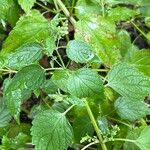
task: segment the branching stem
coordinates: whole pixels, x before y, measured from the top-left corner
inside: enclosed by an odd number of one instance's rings
[[[107,150],[107,148],[104,142],[103,143],[103,138],[101,134],[100,130],[94,117],[90,107],[87,101],[88,100],[84,100],[87,111],[92,123],[94,128],[97,135],[102,148],[102,150]]]
[[[67,9],[65,5],[63,4],[61,0],[54,0],[58,5],[62,11],[63,11],[66,16],[66,18],[67,16],[74,27],[75,27],[76,21],[70,14],[70,13]]]
[[[131,20],[130,19],[130,23],[140,32],[140,34],[148,40],[150,41],[150,40],[144,32]]]

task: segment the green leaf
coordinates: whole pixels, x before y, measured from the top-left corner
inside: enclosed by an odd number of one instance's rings
[[[37,0],[27,0],[29,1],[23,0],[18,0],[18,2],[21,6],[22,9],[27,13],[29,13],[31,8],[32,8],[34,4],[36,1]]]
[[[52,56],[53,53],[56,48],[56,39],[52,36],[51,36],[47,38],[45,42],[45,52],[48,56]]]
[[[140,126],[142,127],[132,129],[128,131],[128,133],[126,137],[126,139],[135,140],[139,137],[140,134],[143,129],[143,126]],[[139,150],[138,146],[137,146],[133,143],[129,142],[125,142],[123,146],[124,150]]]
[[[145,20],[146,25],[149,27],[150,27],[150,17],[146,17]]]
[[[85,102],[84,104],[83,100],[81,100],[81,99],[71,95],[70,95],[65,99],[65,103],[66,102],[72,105],[81,106],[81,107],[85,106]]]
[[[9,112],[4,104],[3,100],[0,96],[0,128],[7,126],[9,122],[11,119],[11,114],[10,116]]]
[[[150,4],[149,0],[141,0],[140,7],[140,11],[145,18],[145,16],[149,17],[150,13],[150,9],[149,11]]]
[[[12,79],[8,86],[7,87],[4,92],[4,98],[6,102],[8,108],[12,116],[13,115],[18,115],[20,111],[20,106],[22,102],[30,97],[32,91],[37,89],[41,86],[44,81],[45,77],[44,71],[40,66],[36,65],[31,65],[26,67],[25,67],[18,72]]]
[[[70,94],[80,98],[96,96],[102,96],[103,94],[103,83],[100,77],[96,72],[91,69],[85,68],[81,68],[83,69],[80,69],[76,71],[72,74],[69,77],[67,85],[68,89],[68,90]]]
[[[146,127],[141,131],[140,135],[136,140],[135,144],[142,150],[149,150],[150,148],[150,127],[148,126]]]
[[[6,55],[6,67],[13,69],[20,69],[31,64],[35,63],[39,62],[38,61],[42,56],[42,48],[39,44],[35,43],[30,43],[28,44],[28,43],[21,46],[13,52]]]
[[[133,44],[131,42],[131,38],[128,32],[124,30],[120,30],[117,34],[117,37],[116,37],[118,41],[118,46],[120,50],[121,56],[123,57],[129,52],[127,51],[132,51],[130,49],[132,48]]]
[[[121,46],[122,47],[121,43],[119,46],[118,42],[118,38],[117,35],[116,28],[115,24],[111,21],[105,18],[101,17],[90,17],[88,18],[79,20],[76,24],[76,29],[75,38],[76,40],[85,41],[91,48],[94,53],[95,54],[99,57],[100,61],[102,61],[104,64],[109,66],[113,64],[121,58],[120,49]]]
[[[121,95],[125,97],[127,97],[140,100],[140,99],[143,100],[150,92],[150,79],[146,76],[140,72],[135,68],[129,64],[128,63],[120,62],[116,64],[115,64],[109,72],[107,76],[108,83],[108,87],[109,86],[119,93]]]
[[[68,43],[66,51],[67,55],[69,58],[77,63],[86,63],[90,61],[94,56],[93,52],[92,51],[90,46],[84,42],[77,40],[71,40],[73,41],[69,41],[69,43]]]
[[[138,149],[143,150],[149,150],[150,148],[150,137],[149,139],[150,131],[150,127],[148,126],[144,127],[146,126],[143,126],[137,129],[135,129],[128,134],[127,138],[129,138],[133,140],[133,142],[131,143],[127,143],[127,141],[124,145],[125,150],[128,150],[130,148],[132,150],[140,150]]]
[[[115,108],[118,114],[121,118],[126,119],[130,121],[136,121],[134,120],[140,119],[150,114],[150,109],[147,104],[142,101],[138,101],[134,99],[125,97],[121,97],[116,100],[114,106],[115,104]]]
[[[26,123],[20,123],[19,125],[17,124],[10,124],[9,129],[9,131],[7,133],[7,137],[9,138],[13,138],[14,139],[18,134],[22,132],[23,133],[30,136],[30,131],[31,125]]]
[[[88,135],[92,137],[94,133],[93,125],[92,124],[89,117],[87,115],[86,110],[85,113],[82,114],[75,119],[73,123],[73,127],[74,133],[75,141],[79,143],[83,136],[84,138],[87,134]]]
[[[100,8],[101,8],[98,3],[99,2],[97,2],[93,0],[87,0],[89,1],[85,0],[78,0],[75,7],[75,13],[77,17],[79,17],[80,20],[82,16],[83,17],[92,16],[90,15],[95,14],[99,15],[101,12]]]
[[[0,3],[0,11],[1,9],[0,14],[0,19],[2,19],[6,21],[11,24],[12,27],[15,26],[16,23],[20,16],[20,9],[15,0],[1,0]]]
[[[59,87],[55,84],[54,83],[52,80],[53,79],[48,79],[50,80],[47,80],[43,83],[42,88],[43,91],[47,94],[53,94],[57,92],[58,88]]]
[[[67,86],[67,82],[69,75],[68,74],[68,70],[58,70],[54,71],[52,78],[52,80],[56,86],[59,86],[57,87],[64,91],[67,92],[68,91]]]
[[[62,150],[66,149],[71,145],[73,138],[72,128],[71,127],[64,114],[59,112],[55,110],[49,109],[51,110],[47,110],[41,113],[36,116],[32,123],[33,125],[31,129],[32,141],[34,145],[35,143],[36,150],[58,150]]]
[[[102,133],[102,134],[106,136],[110,134],[109,125],[107,120],[106,117],[102,117],[98,116],[97,121],[100,129]]]
[[[143,1],[139,0],[107,0],[107,2],[110,6],[111,3],[111,5],[122,4],[133,4],[131,5],[138,4],[139,4]]]
[[[126,7],[116,7],[112,9],[110,9],[109,13],[108,11],[108,16],[107,17],[113,21],[118,21],[116,22],[120,21],[123,21],[128,20],[132,17],[139,14],[140,13],[136,10],[133,10]]]
[[[134,54],[130,60],[127,60],[127,62],[128,62],[133,65],[133,66],[137,68],[146,75],[150,76],[150,68],[149,70],[150,66],[150,51],[148,50],[144,50],[146,49],[139,51],[138,51]]]
[[[6,137],[8,136],[3,136],[2,141],[2,145],[0,145],[1,150],[2,149],[9,150],[11,149],[14,150],[18,149],[17,150],[20,148],[24,148],[26,143],[30,141],[30,137],[27,135],[21,132],[13,139],[11,138]]]
[[[7,53],[14,51],[22,45],[26,43],[33,42],[40,42],[44,40],[45,38],[49,36],[48,22],[38,11],[34,10],[30,12],[30,14],[23,16],[20,18],[13,30],[12,30],[7,38],[4,43],[3,46],[2,52]]]

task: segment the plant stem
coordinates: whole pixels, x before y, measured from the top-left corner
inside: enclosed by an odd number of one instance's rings
[[[147,126],[147,125],[146,121],[142,118],[140,121],[140,122],[143,126]]]
[[[75,104],[71,105],[64,113],[63,111],[63,115],[65,115],[76,105]]]
[[[58,70],[62,70],[64,68],[46,68],[45,71]]]
[[[75,0],[72,0],[71,12],[71,16],[72,15],[75,4]]]
[[[105,17],[105,9],[104,4],[104,0],[101,0],[101,4],[102,12],[102,16]]]
[[[54,4],[56,8],[56,10],[59,10],[56,0],[53,0]]]
[[[100,130],[97,124],[92,112],[90,107],[86,99],[85,101],[85,105],[89,116],[92,122],[94,128],[97,135],[102,148],[102,150],[107,150],[107,148],[105,144],[104,142],[103,144],[103,138],[102,138]]]
[[[55,56],[52,56],[53,60],[61,67],[63,68],[63,66],[53,57]],[[52,66],[52,68],[53,68],[53,67]]]
[[[106,69],[92,69],[98,72],[108,72],[110,70]]]
[[[48,11],[52,13],[57,14],[58,12],[50,9],[47,7],[38,2],[35,2],[36,4]]]
[[[66,18],[67,16],[74,27],[75,27],[76,21],[70,14],[70,13],[62,2],[61,0],[55,0],[55,1],[59,6],[66,16]]]
[[[134,140],[128,139],[118,138],[114,138],[112,141],[112,142],[116,141],[121,141],[133,143],[136,141]],[[111,142],[111,141],[105,141],[107,142]]]
[[[130,21],[130,22],[140,33],[142,35],[148,40],[150,40],[144,32],[131,20]]]
[[[56,48],[55,50],[59,58],[64,69],[66,68],[66,67],[61,56],[58,51],[58,48]],[[58,38],[57,47],[58,47],[59,43],[59,39]]]
[[[133,128],[133,126],[129,124],[126,123],[114,118],[108,117],[108,119],[112,119],[110,120],[120,123],[129,127],[129,128]]]
[[[0,69],[0,71],[2,71],[12,73],[17,73],[17,71],[8,69]]]
[[[91,143],[90,143],[82,148],[81,150],[84,150],[91,146],[95,144],[98,144],[99,142],[100,141],[95,141]]]

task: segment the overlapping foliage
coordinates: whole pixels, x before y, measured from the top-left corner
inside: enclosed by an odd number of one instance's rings
[[[5,150],[16,150],[32,148],[38,150],[62,150],[70,148],[83,150],[91,146],[96,149],[109,150],[150,150],[150,133],[149,120],[150,110],[149,106],[150,82],[150,50],[148,49],[150,40],[150,4],[149,0],[70,0],[71,1],[51,0],[0,0],[0,42],[1,46],[0,57],[0,75],[2,83],[0,92],[0,138],[1,140],[0,149]],[[146,46],[141,47],[137,40],[140,37]]]

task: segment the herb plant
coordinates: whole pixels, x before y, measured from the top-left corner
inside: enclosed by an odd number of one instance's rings
[[[0,150],[26,150],[30,149],[43,150],[92,150],[150,150],[150,132],[149,121],[150,110],[149,106],[150,82],[150,29],[150,0],[61,0],[0,0],[0,48],[1,46],[0,56]]]

